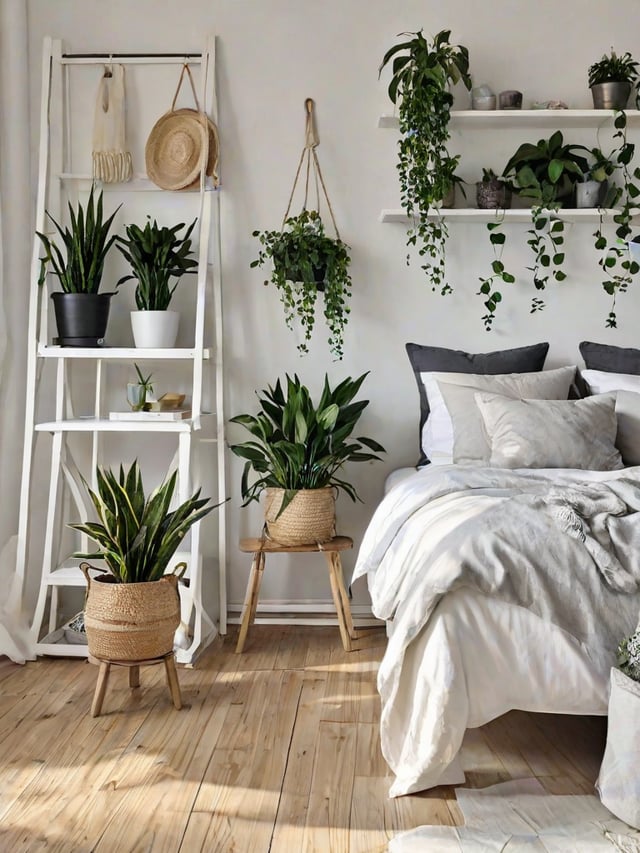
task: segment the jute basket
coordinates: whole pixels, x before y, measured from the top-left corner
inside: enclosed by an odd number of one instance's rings
[[[271,488],[266,489],[264,495],[264,509],[266,530],[268,538],[282,545],[291,546],[328,542],[335,534],[335,495],[332,487],[318,489],[302,490],[298,491],[291,502],[282,513],[278,515],[285,493],[285,489]]]
[[[83,568],[88,584],[84,615],[89,654],[95,658],[119,661],[144,660],[160,657],[169,653],[173,650],[175,632],[180,622],[180,602],[177,588],[178,575],[167,575],[157,581],[137,583],[117,583],[110,574],[91,578]]]

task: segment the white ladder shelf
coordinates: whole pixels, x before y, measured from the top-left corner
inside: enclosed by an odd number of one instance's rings
[[[87,656],[87,646],[69,641],[58,619],[60,588],[84,587],[86,582],[78,567],[80,559],[60,557],[61,531],[66,522],[92,518],[82,482],[83,478],[95,487],[95,469],[103,460],[103,437],[110,433],[123,433],[148,445],[159,434],[175,436],[176,452],[168,467],[178,470],[177,501],[184,502],[196,487],[200,462],[216,467],[216,494],[210,495],[216,504],[224,500],[226,491],[223,380],[223,339],[220,252],[219,192],[203,177],[199,190],[190,193],[198,204],[198,268],[192,345],[171,349],[141,349],[133,347],[61,347],[53,344],[48,307],[49,287],[37,288],[41,243],[34,234],[30,289],[25,426],[16,571],[18,576],[17,595],[24,586],[27,567],[37,559],[33,553],[34,524],[33,466],[37,437],[43,433],[51,435],[49,482],[47,492],[39,592],[31,629],[37,655]],[[199,64],[201,69],[201,102],[208,115],[217,123],[215,84],[215,36],[209,37],[203,54],[65,55],[60,40],[44,39],[36,231],[45,232],[45,210],[60,212],[66,185],[91,185],[91,176],[72,172],[67,149],[72,126],[68,76],[70,66],[85,64],[100,66],[111,61],[132,65]],[[109,420],[105,405],[109,366],[130,362],[183,364],[191,368],[191,418],[179,421],[143,421]],[[186,551],[177,553],[174,562],[186,560],[188,585],[181,587],[181,619],[188,627],[187,638],[176,651],[176,660],[189,665],[219,632],[226,633],[226,528],[225,503],[216,508],[219,624],[217,629],[202,603],[203,553],[199,522],[191,528]],[[71,368],[79,364],[86,378],[92,374],[95,390],[91,417],[75,417],[71,397]],[[52,365],[55,372],[53,412],[45,419],[40,419],[42,390],[40,380],[44,365]],[[71,453],[70,436],[88,435],[90,464],[83,472]],[[122,193],[160,190],[144,178],[125,184],[104,186]],[[94,544],[80,536],[75,551],[88,551]],[[212,414],[203,411],[203,393],[214,410]],[[48,629],[43,629],[47,600],[49,604]]]

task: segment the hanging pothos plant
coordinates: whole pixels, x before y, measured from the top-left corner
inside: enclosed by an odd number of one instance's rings
[[[502,229],[505,209],[511,205],[511,197],[512,191],[510,185],[491,168],[483,168],[481,181],[477,183],[477,200],[479,209],[495,209],[495,219],[486,223],[490,242],[493,252],[493,259],[491,263],[491,274],[479,277],[480,287],[478,293],[483,299],[487,312],[482,318],[486,331],[492,330],[496,310],[502,299],[502,292],[496,288],[503,284],[515,284],[515,276],[507,270],[502,258],[507,236]]]
[[[589,152],[585,146],[577,144],[565,144],[561,131],[556,131],[547,139],[541,139],[535,144],[523,143],[508,161],[503,173],[518,195],[532,200],[531,216],[532,224],[527,242],[534,255],[533,266],[527,267],[533,274],[533,284],[538,291],[544,291],[551,279],[561,283],[567,277],[562,268],[565,260],[564,243],[564,220],[557,215],[558,209],[572,198],[575,191],[575,185],[582,180],[589,168],[588,161],[581,151]],[[531,313],[542,310],[545,302],[539,297],[532,297]]]
[[[603,208],[599,209],[598,225],[594,233],[595,247],[600,253],[599,264],[605,276],[602,282],[603,290],[612,297],[611,305],[606,322],[607,328],[617,328],[616,299],[618,294],[626,292],[634,277],[640,270],[640,265],[629,254],[627,243],[632,233],[631,224],[633,217],[640,213],[640,189],[634,181],[640,181],[640,168],[632,166],[635,149],[635,145],[627,140],[627,116],[623,109],[616,113],[614,124],[614,140],[618,141],[617,146],[608,158],[603,157],[598,149],[594,149],[594,156],[600,155],[602,159],[602,171],[604,177],[609,177],[618,169],[621,176],[621,186],[612,187],[603,207],[612,207],[618,203],[622,204],[613,217],[615,228],[615,242],[609,242],[603,231]]]
[[[468,49],[463,46],[450,44],[450,30],[442,30],[429,42],[420,31],[403,35],[413,37],[392,47],[384,56],[378,73],[392,60],[392,76],[388,89],[389,98],[398,108],[400,135],[398,165],[402,206],[410,220],[407,245],[417,246],[423,268],[431,280],[432,290],[446,294],[452,290],[446,279],[445,260],[445,246],[448,232],[446,221],[438,212],[444,198],[459,180],[455,175],[460,155],[451,156],[448,150],[450,113],[453,103],[452,86],[461,81],[467,89],[471,89]]]

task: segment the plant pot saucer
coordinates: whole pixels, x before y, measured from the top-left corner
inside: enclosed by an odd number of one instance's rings
[[[104,338],[86,337],[55,337],[51,342],[55,345],[71,347],[101,347],[105,345]]]

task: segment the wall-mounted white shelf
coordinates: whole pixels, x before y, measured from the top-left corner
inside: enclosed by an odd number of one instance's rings
[[[185,419],[177,421],[159,421],[121,420],[97,419],[93,417],[68,420],[59,420],[39,423],[35,425],[35,431],[52,433],[59,432],[124,432],[128,433],[137,432],[149,433],[164,432],[192,432],[196,426],[196,421],[192,419]]]
[[[489,210],[472,208],[448,208],[432,214],[429,218],[434,219],[439,215],[446,219],[459,222],[487,223],[503,219],[510,223],[531,223],[531,210],[527,208],[509,209],[502,211]],[[553,214],[557,218],[567,222],[597,222],[599,218],[599,213],[597,209],[561,209]],[[380,214],[380,221],[384,223],[393,223],[410,224],[410,220],[403,209],[383,209]],[[611,209],[602,210],[604,220],[609,222],[618,211]]]
[[[535,110],[455,110],[451,112],[451,122],[452,128],[459,124],[465,125],[470,124],[476,127],[509,128],[534,126],[539,127],[594,127],[609,122],[613,122],[615,111],[598,109],[578,109],[556,110],[545,109]],[[399,129],[399,118],[393,115],[381,115],[378,120],[378,128]],[[640,119],[640,110],[625,110],[628,123],[637,123]]]
[[[38,356],[43,358],[66,359],[79,359],[112,361],[127,360],[193,360],[197,354],[195,348],[147,348],[125,347],[66,347],[47,345],[40,343],[38,347]],[[211,358],[211,349],[205,348],[202,353],[202,358],[206,360]]]
[[[168,192],[153,182],[144,174],[135,174],[131,180],[125,183],[100,183],[100,189],[107,191],[121,191],[125,187],[128,193],[132,191],[147,192]],[[62,172],[53,176],[60,181],[75,182],[90,185],[94,182],[93,175],[86,173],[78,173]],[[210,178],[207,178],[204,189],[205,192],[215,192],[219,190],[219,185],[214,185]],[[180,194],[187,193],[199,193],[200,189],[199,185],[178,191]]]

